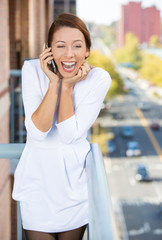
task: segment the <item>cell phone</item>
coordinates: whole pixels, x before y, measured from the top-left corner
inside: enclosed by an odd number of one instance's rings
[[[49,69],[55,73],[56,75],[57,71],[57,67],[55,61],[53,59],[49,61],[51,63],[49,64],[48,62],[48,65]],[[48,48],[48,44],[46,44],[46,48]]]

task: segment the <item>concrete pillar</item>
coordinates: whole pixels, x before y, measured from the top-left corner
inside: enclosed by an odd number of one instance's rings
[[[29,57],[32,58],[38,58],[42,50],[43,44],[45,41],[45,1],[43,0],[36,0],[38,1],[33,0],[29,0]]]

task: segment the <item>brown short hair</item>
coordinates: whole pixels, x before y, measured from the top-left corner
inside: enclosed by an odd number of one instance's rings
[[[53,38],[53,34],[59,29],[62,27],[70,27],[78,29],[82,32],[85,38],[86,45],[89,51],[90,51],[91,45],[91,39],[90,34],[86,26],[86,25],[80,18],[73,14],[69,13],[62,13],[55,19],[50,28],[48,34],[48,38],[47,42],[49,47],[51,47],[52,42]]]

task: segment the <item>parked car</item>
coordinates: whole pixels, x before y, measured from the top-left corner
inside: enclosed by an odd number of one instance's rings
[[[113,116],[114,119],[118,120],[122,120],[124,118],[122,114],[120,113],[114,113]]]
[[[126,152],[126,156],[128,157],[139,156],[141,155],[141,150],[139,146],[139,143],[136,141],[129,141],[127,144]]]
[[[153,121],[151,124],[151,128],[154,130],[160,130],[160,126],[158,122],[157,121]]]
[[[108,142],[107,140],[108,153],[112,153],[116,150],[116,146],[113,140],[109,140]]]
[[[136,172],[135,179],[140,182],[145,181],[151,181],[152,179],[150,177],[146,167],[144,164],[138,164]]]
[[[148,102],[141,101],[143,102],[139,102],[137,106],[138,108],[144,111],[146,111],[150,110],[150,104],[149,106]]]
[[[124,126],[122,130],[122,136],[125,137],[133,137],[134,133],[133,128],[130,126]]]

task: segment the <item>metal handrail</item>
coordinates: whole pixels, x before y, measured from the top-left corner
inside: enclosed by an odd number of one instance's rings
[[[86,160],[86,167],[88,184],[89,202],[90,209],[89,214],[90,212],[89,233],[89,239],[92,240],[118,240],[119,238],[117,232],[117,228],[115,222],[114,215],[112,209],[112,205],[109,188],[107,180],[107,178],[102,155],[101,150],[98,144],[93,143],[92,145],[91,143],[91,150],[88,154]]]
[[[114,217],[112,212],[112,208],[110,194],[103,160],[101,150],[98,144],[91,144],[91,149],[88,153],[86,157],[86,166],[87,178],[89,201],[89,214],[90,220],[88,228],[88,240],[117,240],[119,239],[116,232],[116,228],[114,222]],[[13,159],[19,159],[26,144],[9,143],[11,144],[0,144],[0,158]],[[22,240],[22,235],[21,216],[19,203],[18,201],[17,208],[17,240]]]

